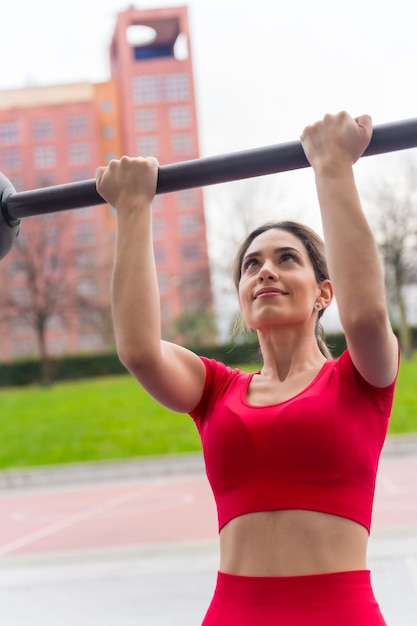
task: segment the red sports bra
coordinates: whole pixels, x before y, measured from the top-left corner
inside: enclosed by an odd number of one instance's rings
[[[253,375],[237,369],[232,369],[217,361],[201,357],[206,367],[206,381],[202,397],[198,405],[190,414],[195,421],[201,437],[207,473],[217,505],[219,530],[232,519],[240,515],[258,511],[300,509],[319,511],[352,519],[370,529],[377,468],[391,413],[395,383],[385,388],[377,388],[366,382],[355,369],[347,350],[339,358],[328,360],[310,385],[294,397],[281,403],[267,406],[252,406],[246,399],[248,386]]]

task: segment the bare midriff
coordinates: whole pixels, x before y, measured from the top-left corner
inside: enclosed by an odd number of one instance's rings
[[[366,555],[368,539],[368,532],[365,527],[349,519],[319,512],[304,510],[285,510],[250,513],[235,518],[223,527],[220,533],[220,572],[244,576],[297,576],[366,569]]]

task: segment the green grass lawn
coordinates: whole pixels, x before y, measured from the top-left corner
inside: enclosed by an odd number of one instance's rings
[[[64,463],[129,458],[146,455],[186,452],[200,450],[200,439],[190,416],[174,413],[160,406],[143,391],[133,378],[127,374],[113,377],[58,384],[50,388],[24,387],[0,390],[0,468],[25,467]],[[417,357],[412,361],[402,363],[390,428],[390,433],[417,432]]]

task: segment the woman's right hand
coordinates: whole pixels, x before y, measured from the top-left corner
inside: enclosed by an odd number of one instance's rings
[[[159,164],[156,158],[152,157],[137,157],[133,158],[125,156],[118,160],[111,160],[107,166],[97,168],[96,173],[96,187],[97,191],[102,198],[112,206],[117,209],[129,210],[129,208],[135,209],[141,203],[151,204],[155,194],[157,185]]]

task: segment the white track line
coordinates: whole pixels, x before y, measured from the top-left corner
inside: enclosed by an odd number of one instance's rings
[[[118,496],[108,500],[101,504],[86,509],[80,512],[36,531],[30,533],[18,539],[8,543],[0,547],[0,556],[4,556],[11,553],[16,550],[28,545],[38,540],[49,536],[85,520],[101,514],[107,511],[115,508],[121,505],[134,500],[143,496],[145,492],[141,491],[140,493],[129,493]],[[155,490],[155,485],[150,485],[147,492]]]

